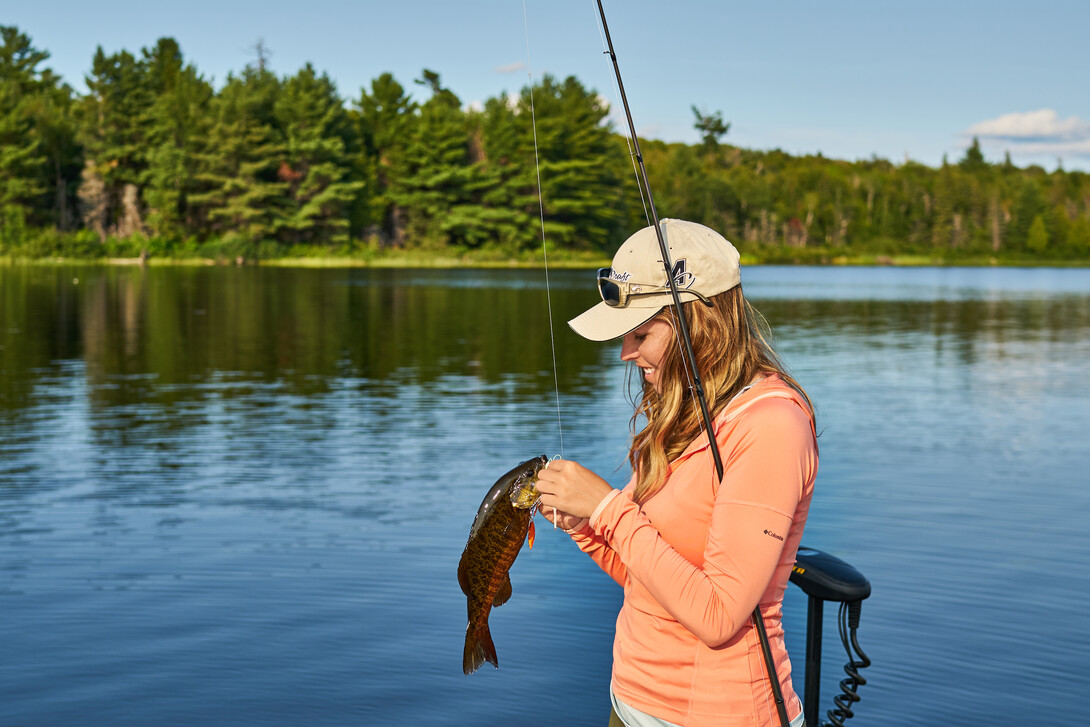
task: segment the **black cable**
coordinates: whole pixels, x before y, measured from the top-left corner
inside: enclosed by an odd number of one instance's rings
[[[847,677],[840,682],[841,693],[836,695],[833,700],[836,708],[827,712],[830,722],[825,724],[842,727],[845,721],[855,715],[851,707],[862,699],[858,694],[858,688],[866,683],[866,679],[858,671],[871,665],[871,661],[858,645],[857,634],[861,610],[861,601],[855,601],[850,603],[842,602],[838,614],[838,627],[841,639],[848,657],[848,663],[843,667]]]

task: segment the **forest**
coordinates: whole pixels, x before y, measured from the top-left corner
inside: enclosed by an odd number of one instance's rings
[[[309,65],[283,78],[269,70],[266,52],[258,44],[253,62],[215,87],[168,37],[138,51],[95,52],[81,94],[48,67],[49,54],[16,27],[0,26],[0,259],[94,258],[197,259],[248,261],[302,257],[375,259],[394,254],[485,260],[529,260],[545,246],[561,256],[607,257],[626,236],[647,222],[627,137],[611,125],[603,98],[576,79],[545,76],[530,87],[468,106],[429,68],[407,85],[385,72],[346,98],[328,75]],[[752,260],[768,262],[909,261],[1085,264],[1090,258],[1090,173],[987,161],[975,138],[963,157],[937,167],[878,159],[851,161],[740,148],[726,142],[730,123],[692,108],[699,144],[640,140],[659,215],[696,220],[722,231]]]

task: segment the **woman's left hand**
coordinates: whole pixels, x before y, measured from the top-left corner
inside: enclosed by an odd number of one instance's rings
[[[589,518],[600,503],[613,489],[606,481],[593,472],[573,461],[559,459],[551,462],[547,468],[539,471],[537,487],[542,496],[541,505],[550,508],[554,508],[578,518]]]

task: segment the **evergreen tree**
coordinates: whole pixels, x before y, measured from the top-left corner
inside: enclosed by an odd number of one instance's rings
[[[1033,223],[1045,210],[1044,202],[1039,186],[1034,179],[1022,177],[1017,198],[1014,202],[1011,222],[1008,228],[1011,246],[1012,250],[1023,250],[1028,247],[1030,229]]]
[[[1049,243],[1049,236],[1046,224],[1043,215],[1039,214],[1034,217],[1028,232],[1027,243],[1027,247],[1034,252],[1038,254],[1044,253],[1048,247]]]
[[[560,83],[546,74],[534,92],[542,194],[545,204],[545,220],[547,237],[551,244],[575,249],[598,250],[608,247],[620,232],[622,223],[619,174],[625,163],[606,120],[608,109],[596,93],[587,89],[573,76]],[[524,92],[520,108],[528,115],[528,92]]]
[[[364,194],[360,196],[354,216],[358,227],[389,241],[404,239],[404,215],[390,194],[391,181],[404,171],[405,151],[416,120],[417,105],[390,73],[385,73],[372,80],[370,93],[364,88],[349,117],[355,126],[359,145],[355,165],[355,177],[365,182]]]
[[[276,239],[287,216],[287,182],[281,181],[278,174],[285,151],[274,123],[273,109],[281,84],[273,73],[251,65],[239,76],[229,75],[226,83],[211,105],[213,123],[200,156],[196,182],[200,190],[188,196],[193,211],[207,221],[205,229],[212,234],[236,236],[245,245]]]
[[[974,136],[971,145],[967,148],[965,157],[959,162],[959,166],[963,169],[971,173],[980,171],[986,169],[988,165],[981,150],[978,138]]]
[[[71,88],[49,69],[41,72],[39,90],[34,96],[29,108],[33,121],[35,135],[46,158],[45,197],[37,209],[35,222],[44,226],[52,224],[61,230],[72,230],[78,225],[78,182],[82,165],[82,150],[77,140],[79,129],[74,114],[75,96]]]
[[[425,68],[418,84],[428,86],[432,93],[431,98],[420,106],[419,114],[405,149],[398,175],[390,179],[389,192],[392,201],[406,213],[404,244],[433,247],[452,243],[459,244],[476,241],[472,225],[476,218],[471,192],[474,170],[470,159],[466,119],[457,96],[441,85],[439,74]]]
[[[35,125],[33,106],[41,83],[38,65],[48,59],[48,53],[34,49],[29,38],[13,27],[0,26],[0,130],[0,221],[7,237],[21,236],[24,223],[30,220],[47,189],[45,179],[48,160]],[[8,242],[22,242],[13,239]]]
[[[146,179],[153,98],[148,83],[146,64],[124,50],[108,57],[99,46],[92,61],[92,73],[84,78],[90,93],[80,101],[81,129],[86,158],[83,179],[90,188],[101,189],[101,199],[88,200],[84,196],[85,221],[102,235],[113,234],[124,236],[143,231],[144,227],[139,191]],[[87,219],[86,215],[91,209],[97,213],[93,219]]]
[[[1069,231],[1068,240],[1068,246],[1074,253],[1080,257],[1090,256],[1090,217],[1084,215],[1076,218],[1072,223]]]
[[[730,123],[723,121],[721,112],[718,111],[712,114],[702,114],[694,104],[691,108],[695,118],[694,128],[700,133],[703,147],[706,153],[714,154],[719,148],[720,139],[729,132]]]
[[[147,223],[151,232],[160,236],[179,237],[186,233],[194,234],[200,231],[200,221],[189,205],[188,196],[197,191],[197,179],[200,151],[211,125],[209,109],[213,93],[211,86],[192,65],[185,65],[179,45],[172,38],[161,38],[153,49],[143,49],[143,63],[147,69],[147,82],[153,99],[149,111],[147,170],[142,195],[148,209]]]
[[[324,74],[319,76],[309,64],[283,83],[274,108],[274,113],[283,136],[284,156],[278,171],[278,179],[287,185],[287,212],[280,235],[288,243],[310,242],[319,244],[347,242],[351,210],[365,183],[349,179],[348,150],[353,143],[353,136],[347,113],[332,81]]]
[[[543,201],[538,196],[534,143],[528,89],[519,96],[511,97],[506,94],[488,99],[474,129],[480,152],[480,173],[484,185],[480,197],[486,213],[490,242],[509,251],[534,248],[541,243],[540,219]]]

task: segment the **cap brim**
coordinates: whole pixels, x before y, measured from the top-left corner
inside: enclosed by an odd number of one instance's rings
[[[600,302],[567,323],[579,335],[589,340],[603,342],[623,336],[649,320],[657,314],[661,307],[652,309],[624,307],[624,308],[611,307],[604,302]]]
[[[667,306],[672,304],[672,296],[668,295],[643,296],[637,305],[632,299],[626,307],[612,307],[602,301],[575,318],[568,321],[568,325],[579,335],[589,340],[601,342],[612,340],[623,336],[651,319]],[[681,290],[680,295],[682,302],[698,299],[696,295]]]

